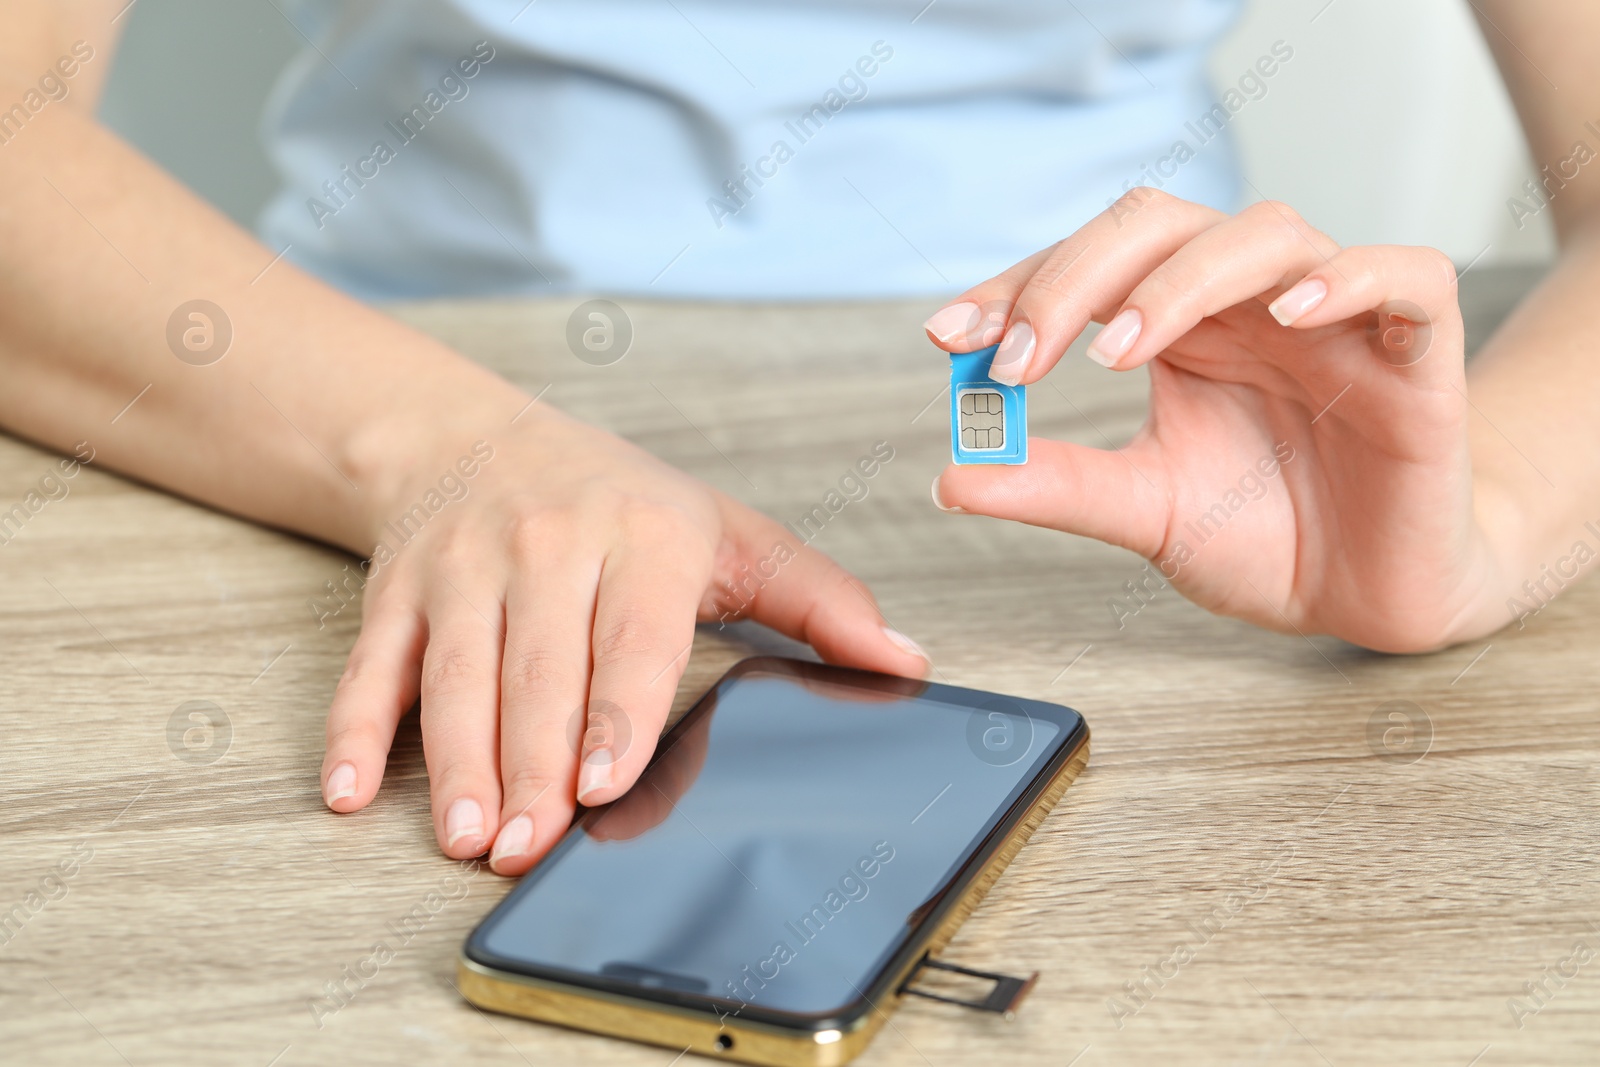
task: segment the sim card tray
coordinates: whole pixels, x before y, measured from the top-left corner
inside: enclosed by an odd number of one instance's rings
[[[1033,988],[1039,976],[1039,972],[1033,972],[1028,978],[1023,978],[968,968],[924,956],[922,961],[911,973],[898,990],[899,995],[914,995],[975,1010],[1001,1014],[1009,1021],[1013,1018],[1022,1001]],[[981,1000],[967,1000],[913,988],[912,984],[928,969],[950,972],[972,977],[990,980],[994,983],[988,995]]]

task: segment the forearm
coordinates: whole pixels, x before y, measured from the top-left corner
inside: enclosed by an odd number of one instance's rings
[[[51,100],[50,105],[92,115],[109,70],[126,19],[122,17],[132,5],[125,0],[0,0],[0,83],[27,83],[40,90],[41,98]],[[8,92],[0,107],[9,108],[22,97]]]
[[[1592,62],[1592,43],[1600,29],[1600,7],[1577,0],[1475,0],[1472,7],[1515,104],[1564,254],[1540,287],[1516,310],[1469,368],[1472,449],[1478,517],[1504,570],[1497,620],[1506,621],[1509,597],[1533,611],[1586,569],[1600,548],[1600,536],[1586,526],[1592,519],[1600,528],[1600,390],[1592,370],[1600,353],[1600,316],[1594,295],[1600,291],[1600,179],[1593,164],[1582,166],[1574,160],[1578,141],[1594,152],[1594,122],[1600,119],[1600,71]]]
[[[0,426],[63,451],[86,439],[101,464],[243,516],[365,552],[371,548],[372,517],[385,509],[413,458],[459,434],[464,449],[483,426],[508,422],[526,400],[514,387],[430,339],[330,289],[281,260],[93,121],[66,109],[44,110],[0,150],[0,378]],[[183,361],[168,344],[169,321],[180,304],[206,299],[223,309],[233,334],[225,356],[207,366]]]
[[[1503,569],[1497,609],[1503,622],[1506,596],[1528,602],[1524,581],[1540,582],[1546,571],[1572,556],[1575,542],[1586,541],[1591,553],[1600,552],[1600,539],[1585,524],[1600,521],[1600,389],[1594,371],[1600,356],[1600,319],[1594,297],[1600,290],[1600,220],[1568,233],[1563,256],[1544,282],[1523,302],[1469,366],[1468,390],[1472,405],[1470,433],[1478,517]],[[1568,561],[1560,583],[1544,578],[1543,600],[1578,575],[1577,561]]]

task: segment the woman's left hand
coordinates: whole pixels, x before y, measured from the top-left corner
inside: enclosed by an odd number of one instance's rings
[[[1422,247],[1340,247],[1280,203],[1259,203],[1234,216],[1141,188],[1067,238],[962,295],[928,320],[929,335],[946,351],[969,351],[1000,340],[992,377],[1023,385],[1043,378],[1091,320],[1106,323],[1087,354],[1118,373],[1149,365],[1150,401],[1147,423],[1125,448],[1112,452],[1044,439],[1031,440],[1029,462],[1020,466],[950,466],[935,483],[935,498],[944,508],[1007,518],[1098,538],[1145,555],[1185,595],[1208,609],[1278,630],[1329,633],[1377,650],[1424,651],[1489,632],[1507,623],[1505,552],[1485,530],[1515,529],[1512,494],[1472,471],[1462,327],[1453,268],[1444,254]]]

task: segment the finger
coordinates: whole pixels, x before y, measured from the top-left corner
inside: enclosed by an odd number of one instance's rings
[[[1443,253],[1431,248],[1399,246],[1361,246],[1341,251],[1327,262],[1314,268],[1270,305],[1268,310],[1285,326],[1300,330],[1326,326],[1376,309],[1389,315],[1380,322],[1377,338],[1386,362],[1396,366],[1419,365],[1431,343],[1449,342],[1448,351],[1459,351],[1462,330],[1456,274],[1453,264]]]
[[[1125,197],[1055,248],[1051,256],[1015,293],[1011,318],[992,363],[991,377],[1006,384],[1032,384],[1052,368],[1091,321],[1106,322],[1135,286],[1185,244],[1228,218],[1224,213],[1153,190],[1141,189],[1133,211],[1121,207],[1130,197]]]
[[[629,538],[628,547],[608,555],[600,577],[592,640],[593,671],[589,687],[589,708],[600,716],[584,737],[578,773],[577,801],[590,807],[606,803],[628,791],[649,759],[666,719],[693,640],[696,608],[711,572],[711,550],[694,535],[674,537],[657,528],[654,541],[645,537]],[[664,524],[673,522],[670,514],[662,516]]]
[[[321,773],[325,802],[333,811],[352,812],[367,806],[379,788],[398,723],[417,700],[424,628],[416,611],[394,599],[374,599],[340,679],[327,717],[326,750]]]
[[[536,533],[521,556],[506,598],[507,634],[502,668],[500,726],[500,773],[503,795],[500,824],[491,855],[491,869],[504,876],[523,873],[560,838],[570,824],[574,810],[578,757],[585,728],[585,709],[590,670],[590,644],[599,574],[599,560]]]
[[[1199,234],[1150,271],[1127,296],[1114,317],[1089,346],[1088,356],[1118,371],[1138,367],[1165,350],[1204,319],[1266,293],[1280,290],[1313,268],[1326,265],[1338,252],[1337,242],[1313,228],[1283,204],[1264,200]]]
[[[494,836],[502,800],[496,759],[503,608],[496,595],[476,585],[460,588],[446,580],[430,599],[427,648],[424,654],[421,693],[421,725],[437,840],[446,854],[459,859],[480,855]]]
[[[1013,466],[997,465],[949,466],[934,483],[934,502],[943,509],[983,514],[1086,536],[1123,547],[1149,559],[1160,553],[1171,517],[1170,493],[1158,446],[1143,439],[1119,451],[1106,451],[1049,439],[1031,438],[1028,464]]]
[[[828,662],[917,678],[925,677],[931,668],[928,654],[913,640],[887,622],[868,588],[827,556],[804,545],[780,525],[730,502],[724,509],[733,513],[725,523],[737,562],[722,575],[708,599],[704,617],[722,619],[750,617],[790,637],[807,642]]]
[[[1050,257],[1056,246],[1050,246],[1026,258],[995,277],[973,287],[944,306],[922,325],[934,345],[950,352],[967,352],[996,343],[1003,333],[1010,316],[1012,300],[1026,282]]]

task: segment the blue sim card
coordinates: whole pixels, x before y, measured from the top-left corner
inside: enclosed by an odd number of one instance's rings
[[[982,464],[1024,464],[1027,459],[1026,388],[998,383],[989,377],[991,363],[998,346],[993,345],[970,353],[950,353],[951,434],[953,462],[959,465]]]

